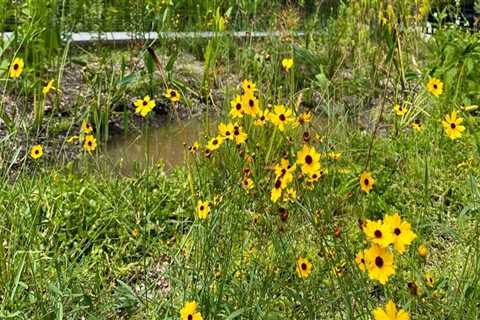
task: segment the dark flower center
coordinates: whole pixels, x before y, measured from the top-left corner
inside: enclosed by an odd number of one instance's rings
[[[364,264],[365,264],[365,262],[364,258],[361,258],[361,263]]]
[[[277,180],[275,183],[275,188],[278,189],[281,187],[281,181],[282,180],[278,179]]]
[[[234,130],[234,135],[237,136],[240,134],[238,127],[237,126]]]
[[[90,146],[92,146],[92,142],[90,141],[87,142],[88,146],[92,147]]]
[[[193,320],[193,318],[192,314],[189,314],[187,318],[189,319],[187,320]]]
[[[306,165],[307,164],[309,165],[313,163],[313,159],[311,155],[307,155],[305,158]]]
[[[307,268],[307,267],[306,263],[302,263],[301,266],[302,270],[306,270]]]
[[[39,154],[39,150],[37,150],[39,149],[35,150],[35,154]]]
[[[14,64],[13,68],[14,70],[18,70],[19,69],[19,65],[18,64]]]
[[[281,171],[282,175],[285,175],[287,171],[286,170],[284,167]]]
[[[143,102],[143,106],[147,106],[148,103],[145,99]]]
[[[375,230],[374,234],[376,238],[381,238],[382,236],[382,232],[379,230]]]
[[[433,88],[436,89],[438,88],[438,85],[437,84],[433,84]]]
[[[312,175],[313,180],[314,179],[317,179],[318,177],[318,175],[316,173]]]
[[[199,209],[201,210],[199,211],[203,211],[204,210],[204,206],[202,204]]]
[[[265,121],[265,116],[261,116],[260,120],[263,121]]]
[[[401,232],[400,228],[395,228],[394,232],[398,237],[401,233]]]
[[[171,91],[170,94],[171,97],[175,97],[176,96],[176,92],[175,91]]]
[[[369,184],[369,179],[364,179],[364,183],[367,187]]]
[[[378,255],[375,259],[375,265],[379,268],[383,267],[384,263],[383,258],[379,256]]]
[[[216,139],[214,139],[212,143],[213,145],[217,145],[218,144],[218,140]]]
[[[450,125],[451,129],[455,129],[456,128],[456,124],[455,123],[451,123]]]
[[[241,110],[241,104],[239,103],[236,104],[236,109],[239,110]]]
[[[249,101],[249,105],[250,107],[254,107],[254,100],[250,99]]]
[[[280,114],[279,117],[280,121],[282,121],[282,122],[286,120],[286,118],[284,114]]]
[[[415,122],[415,124],[419,125],[420,124],[420,120],[418,119],[417,119],[413,122]]]
[[[225,134],[226,136],[230,136],[231,134],[231,132],[230,131],[226,131]]]

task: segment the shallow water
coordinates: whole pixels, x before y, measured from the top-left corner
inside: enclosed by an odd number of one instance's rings
[[[201,117],[182,121],[180,124],[175,121],[167,122],[159,128],[149,128],[150,132],[147,139],[142,133],[138,133],[115,137],[108,145],[106,151],[105,155],[108,162],[123,173],[130,173],[137,164],[141,168],[145,166],[147,149],[149,163],[155,165],[162,163],[165,165],[165,169],[169,170],[176,166],[184,163],[186,147],[183,144],[190,145],[195,141],[201,139],[205,134],[205,118]],[[216,124],[215,120],[210,119],[210,129]]]

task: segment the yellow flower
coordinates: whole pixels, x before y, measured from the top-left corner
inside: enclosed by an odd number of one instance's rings
[[[242,99],[242,107],[246,115],[247,114],[253,116],[255,116],[260,112],[259,103],[258,99],[255,97],[253,93],[246,93],[241,97]]]
[[[294,63],[293,59],[290,58],[286,58],[282,60],[282,66],[286,72],[290,72],[289,71],[292,67],[294,64]]]
[[[137,99],[134,104],[136,108],[135,112],[143,117],[146,117],[153,109],[156,105],[155,101],[150,98],[149,96],[145,96],[143,100],[141,99]]]
[[[377,280],[384,285],[388,280],[391,275],[395,274],[394,261],[393,255],[387,248],[383,248],[378,245],[374,244],[370,248],[365,251],[365,259],[367,263],[367,268],[369,276],[372,280]]]
[[[236,118],[242,118],[244,114],[244,111],[241,97],[237,95],[234,99],[230,101],[231,108],[230,112],[230,116],[235,119]]]
[[[434,284],[434,280],[431,274],[427,272],[425,275],[425,281],[427,285],[428,286],[432,288],[433,288]]]
[[[373,312],[373,313],[375,320],[410,320],[409,314],[405,311],[403,309],[397,310],[395,303],[391,300],[389,300],[385,306],[385,309],[380,308],[376,308]]]
[[[90,134],[93,130],[93,128],[89,122],[85,121],[83,121],[82,124],[81,128],[83,133]]]
[[[31,148],[30,155],[33,159],[37,159],[41,157],[42,157],[43,153],[43,149],[41,145],[36,145]]]
[[[393,244],[395,248],[400,254],[404,253],[407,245],[410,245],[413,240],[417,237],[415,233],[411,230],[411,224],[405,221],[402,221],[398,213],[393,214],[395,215],[386,215],[384,218],[384,224],[389,225],[391,230],[393,230]]]
[[[329,158],[333,161],[337,161],[340,160],[342,153],[338,152],[337,152],[332,151],[327,154]]]
[[[254,188],[254,184],[255,185],[252,179],[248,178],[244,178],[242,182],[242,187],[246,190],[252,190],[250,189]]]
[[[169,89],[167,88],[165,93],[164,96],[170,100],[172,102],[177,102],[179,101],[181,96],[180,95],[178,91],[174,89]]]
[[[302,173],[306,175],[311,175],[316,172],[320,170],[320,154],[316,151],[314,147],[311,147],[305,144],[301,150],[297,154],[297,162],[301,167]]]
[[[307,183],[312,185],[318,181],[319,179],[325,175],[325,172],[322,170],[317,170],[319,171],[315,171],[308,174],[308,178]]]
[[[201,313],[197,311],[197,303],[194,301],[190,301],[192,302],[187,302],[184,306],[180,311],[180,316],[181,320],[203,320]]]
[[[359,251],[361,252],[358,252],[355,258],[355,262],[356,262],[359,268],[363,273],[364,271],[365,273],[366,269],[365,252],[363,251]]]
[[[271,201],[274,203],[276,203],[280,197],[281,197],[283,188],[282,187],[283,183],[282,182],[282,178],[279,177],[275,179],[275,183],[273,189],[272,187],[271,196]]]
[[[249,93],[253,94],[256,90],[256,85],[252,82],[249,80],[244,80],[242,83],[242,87],[244,94],[248,94]]]
[[[296,190],[292,188],[288,188],[287,190],[286,188],[286,192],[284,200],[287,201],[292,201],[292,202],[297,199],[297,194]]]
[[[223,142],[223,138],[220,136],[218,136],[213,138],[208,142],[207,147],[210,151],[212,151],[217,150],[221,145]]]
[[[389,245],[393,243],[394,239],[392,227],[390,224],[384,223],[380,220],[376,221],[367,220],[365,226],[363,230],[369,240],[373,243],[378,245],[384,248],[388,247]]]
[[[254,125],[259,126],[263,126],[265,125],[268,118],[269,110],[267,109],[263,109],[265,110],[260,110],[258,114],[257,113],[257,118],[254,123]]]
[[[210,210],[208,201],[203,201],[199,200],[197,203],[196,210],[197,215],[199,219],[206,219],[208,214]]]
[[[296,269],[297,275],[301,278],[307,278],[310,274],[312,270],[312,265],[307,258],[299,257],[296,262]]]
[[[84,142],[83,146],[86,151],[91,152],[95,150],[97,145],[95,137],[92,135],[87,135],[84,140]]]
[[[412,121],[412,128],[416,130],[418,132],[420,132],[424,130],[424,126],[422,122],[418,119],[415,119],[413,123]]]
[[[291,124],[294,120],[293,114],[291,109],[288,108],[283,105],[275,105],[274,108],[273,112],[269,113],[269,120],[276,126],[277,126],[280,131],[284,131],[287,126]]]
[[[431,78],[427,84],[427,91],[433,95],[433,96],[438,97],[443,93],[443,82],[440,80],[436,78]]]
[[[194,142],[191,146],[188,147],[188,149],[191,153],[195,153],[198,152],[199,148],[200,148],[200,146],[198,142]]]
[[[368,171],[364,171],[360,176],[359,181],[360,179],[360,184],[361,190],[367,193],[368,193],[372,190],[375,183],[375,181],[372,176]]]
[[[454,111],[449,115],[447,114],[442,122],[446,135],[451,139],[454,140],[461,137],[462,136],[462,132],[465,131],[465,127],[460,124],[463,122],[463,118],[459,117],[457,119],[457,113],[458,112]]]
[[[43,87],[42,91],[44,95],[48,94],[49,92],[53,87],[54,90],[53,86],[54,80],[50,80],[47,85],[48,86]]]
[[[405,107],[401,105],[397,104],[395,104],[394,107],[394,112],[395,112],[397,116],[403,116],[407,113],[408,109]]]
[[[428,252],[428,247],[427,249],[426,245],[422,244],[420,245],[419,245],[418,249],[417,249],[420,256],[425,258],[427,256]]]
[[[293,175],[296,169],[296,165],[295,164],[291,165],[290,164],[288,159],[281,159],[281,160],[280,164],[276,164],[274,170],[276,179],[277,178],[281,178],[282,184],[282,189],[287,188],[285,187],[293,181]]]
[[[245,143],[248,137],[247,133],[244,132],[242,127],[239,126],[235,124],[234,127],[233,134],[235,141],[235,142],[237,145]]]
[[[22,74],[24,67],[24,62],[22,58],[15,58],[12,63],[10,67],[10,77],[13,78],[18,78]]]
[[[232,123],[224,124],[226,123],[221,123],[218,125],[218,129],[220,134],[224,139],[233,140],[234,136],[233,135],[234,130],[234,126]]]
[[[311,122],[312,115],[310,111],[306,111],[308,112],[304,112],[298,116],[298,122],[300,125],[304,125],[310,122]]]

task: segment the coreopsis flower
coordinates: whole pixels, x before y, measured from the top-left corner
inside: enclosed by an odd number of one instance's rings
[[[223,142],[223,138],[220,136],[218,136],[213,138],[208,142],[207,146],[207,150],[208,149],[211,151],[217,150],[221,145]]]
[[[282,179],[281,177],[277,177],[275,180],[275,182],[274,186],[271,191],[271,201],[274,203],[276,203],[281,196],[282,194],[283,189],[282,186],[283,186]]]
[[[255,121],[254,120],[254,125],[259,126],[264,126],[266,123],[268,118],[269,110],[267,109],[263,109],[265,110],[260,110]]]
[[[233,135],[234,137],[235,143],[238,145],[245,143],[248,137],[248,134],[244,132],[242,127],[237,125],[234,125]]]
[[[169,89],[167,88],[164,94],[164,96],[170,100],[172,102],[177,102],[179,101],[181,97],[179,92],[177,90],[173,89]]]
[[[384,218],[384,224],[389,225],[391,230],[393,230],[393,244],[396,250],[401,254],[405,253],[406,246],[410,245],[412,241],[416,239],[416,235],[411,229],[410,223],[401,220],[401,218],[398,213],[391,215],[386,215]]]
[[[238,118],[242,118],[245,112],[244,111],[242,101],[242,99],[238,94],[234,99],[230,101],[230,103],[231,109],[229,114],[233,119]]]
[[[246,190],[248,191],[249,190],[253,189],[255,184],[254,183],[252,179],[250,178],[244,178],[242,181],[242,187]]]
[[[81,129],[83,133],[88,134],[89,134],[93,132],[93,128],[91,124],[89,122],[85,121],[83,121],[82,124]]]
[[[323,170],[319,170],[309,173],[308,176],[307,183],[312,185],[317,182],[318,182],[319,179],[325,175],[323,174],[325,174]]]
[[[47,84],[47,85],[43,87],[42,91],[44,95],[47,95],[53,87],[54,80],[50,80]]]
[[[431,274],[427,272],[425,275],[425,281],[427,285],[428,286],[432,288],[433,288],[434,284],[434,280]]]
[[[226,124],[224,123],[220,123],[218,126],[218,128],[219,132],[223,139],[232,140],[234,139],[234,125],[231,123]]]
[[[146,117],[153,109],[156,105],[155,101],[153,100],[147,95],[142,99],[137,99],[133,104],[137,107],[136,108],[135,112],[143,117]]]
[[[342,153],[340,152],[336,152],[332,151],[327,154],[327,156],[333,161],[339,161],[341,157]]]
[[[360,186],[361,190],[365,192],[365,193],[369,193],[373,188],[375,181],[370,172],[366,171],[364,171],[360,176],[359,181],[360,179]]]
[[[41,157],[42,157],[43,153],[43,149],[41,145],[36,145],[32,147],[30,151],[30,155],[33,159],[37,159]]]
[[[363,230],[368,239],[373,243],[378,245],[383,248],[387,247],[393,243],[394,239],[392,226],[380,220],[376,221],[367,220],[365,226]]]
[[[355,262],[356,262],[359,268],[362,272],[365,272],[367,267],[366,264],[365,255],[365,251],[361,250],[363,251],[358,252],[355,258]]]
[[[454,140],[461,137],[463,132],[465,131],[465,127],[460,124],[463,122],[463,118],[459,117],[457,117],[457,113],[458,112],[454,111],[449,115],[447,114],[442,122],[443,127],[446,134],[450,139]]]
[[[209,202],[207,201],[198,200],[196,208],[196,211],[198,218],[203,220],[206,219],[208,214],[210,210],[209,206]]]
[[[417,250],[419,255],[424,258],[427,256],[428,252],[428,247],[427,249],[426,245],[422,244],[418,246]]]
[[[200,147],[199,143],[198,142],[194,142],[191,146],[188,147],[188,150],[192,153],[194,154],[197,153]]]
[[[399,116],[403,116],[407,113],[408,109],[402,105],[396,104],[395,104],[393,108],[396,115]]]
[[[282,65],[283,69],[287,72],[289,72],[289,70],[293,67],[294,63],[293,59],[291,58],[286,58],[282,60]]]
[[[384,285],[388,280],[391,275],[395,274],[394,261],[394,257],[392,253],[387,248],[383,248],[378,245],[374,244],[369,248],[365,252],[365,259],[367,263],[367,268],[369,276],[372,280],[377,280]]]
[[[88,152],[93,152],[96,148],[97,145],[95,137],[92,135],[89,135],[85,136],[83,145],[84,149]]]
[[[296,271],[297,275],[301,278],[307,278],[310,274],[312,270],[312,265],[307,258],[299,257],[296,262]]]
[[[299,164],[301,168],[302,173],[308,176],[320,170],[320,155],[315,149],[315,148],[305,144],[301,150],[297,154],[297,164]]]
[[[296,169],[296,164],[291,165],[288,159],[281,159],[280,163],[275,165],[274,170],[276,179],[277,178],[281,177],[282,181],[282,189],[286,188],[288,184],[290,184],[293,180],[293,175]]]
[[[246,94],[250,93],[253,94],[256,90],[256,86],[252,81],[248,80],[244,80],[242,83],[242,85],[243,93]]]
[[[308,112],[304,112],[298,116],[298,120],[297,120],[300,125],[304,125],[310,122],[311,122],[312,115],[310,111],[306,111]]]
[[[431,78],[427,84],[427,91],[433,95],[433,96],[438,97],[443,93],[443,86],[444,86],[442,81],[436,78]]]
[[[410,320],[409,314],[405,311],[403,309],[397,310],[395,303],[391,300],[389,300],[386,305],[384,309],[379,307],[374,310],[373,313],[375,320]]]
[[[286,107],[286,106],[282,104],[280,105],[275,105],[273,110],[274,111],[269,113],[268,118],[280,131],[284,131],[285,130],[287,126],[291,125],[295,120],[292,110]]]
[[[260,112],[259,103],[258,99],[257,99],[253,93],[247,93],[242,96],[242,106],[244,113],[255,117]]]
[[[424,130],[424,126],[422,122],[418,119],[415,119],[412,123],[411,125],[413,129],[414,129],[418,132],[420,132]]]
[[[23,71],[24,67],[24,62],[22,58],[15,58],[12,63],[10,67],[10,77],[15,79],[16,78],[20,77]]]
[[[187,302],[184,306],[180,311],[180,316],[181,320],[203,320],[201,313],[197,310],[198,307],[196,302],[194,301],[190,301],[192,302]]]

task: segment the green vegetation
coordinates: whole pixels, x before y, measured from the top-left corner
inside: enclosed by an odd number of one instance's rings
[[[479,97],[480,35],[447,23],[440,11],[433,35],[423,34],[431,1],[387,0],[339,2],[334,14],[325,19],[318,2],[304,1],[294,5],[287,1],[187,1],[139,3],[130,1],[75,1],[23,2],[19,5],[4,1],[3,22],[16,18],[15,38],[0,47],[0,82],[3,94],[0,103],[0,250],[0,319],[376,319],[476,319],[480,313],[480,169]],[[212,30],[220,33],[211,39],[181,39],[138,44],[123,48],[81,47],[58,41],[64,30],[112,30],[120,26],[129,30]],[[185,159],[174,168],[153,162],[152,133],[166,121],[176,123],[180,134],[165,138],[186,143],[176,151]],[[282,31],[281,35],[263,39],[223,37],[222,32],[247,28]],[[122,160],[112,164],[108,157],[108,146],[122,135],[138,137],[137,148],[114,148]],[[192,144],[187,118],[198,118],[204,128]],[[293,36],[292,30],[305,30],[305,36]],[[130,152],[134,154],[140,162],[128,163]],[[390,314],[394,304],[399,314]],[[454,4],[444,10],[456,11]]]

